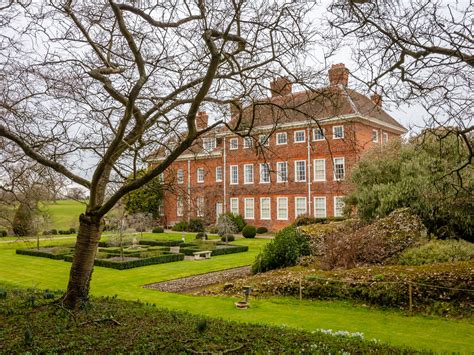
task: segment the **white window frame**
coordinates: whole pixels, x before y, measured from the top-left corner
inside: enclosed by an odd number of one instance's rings
[[[184,200],[182,196],[177,196],[176,205],[176,212],[178,217],[182,217],[184,214]]]
[[[335,140],[340,139],[344,139],[344,125],[336,125],[332,127],[332,131],[333,135],[332,138]],[[336,128],[341,128],[342,135],[340,136],[342,137],[336,137],[336,133],[335,135]]]
[[[230,171],[229,176],[230,180],[229,184],[232,185],[238,185],[239,183],[239,172],[238,165],[231,165],[230,167]],[[236,180],[235,183],[233,179],[234,175],[233,172],[235,167],[236,176]]]
[[[239,213],[239,198],[230,198],[230,212],[237,216]],[[235,202],[235,207],[234,205]]]
[[[388,143],[389,137],[387,132],[383,132],[383,143]]]
[[[288,197],[277,197],[277,220],[288,220],[288,201]],[[281,201],[286,201],[286,216],[282,216],[280,213]]]
[[[333,177],[334,181],[343,181],[345,178],[345,174],[346,170],[345,165],[345,158],[343,157],[336,157],[334,158],[333,159]],[[342,159],[343,173],[343,177],[341,178],[336,178],[336,160],[339,160],[337,159]]]
[[[325,130],[325,128],[313,128],[313,141],[324,141],[326,137]],[[316,132],[318,132],[321,131],[323,135],[322,138],[316,138]]]
[[[249,149],[253,147],[253,142],[252,137],[248,136],[247,136],[243,138],[243,148],[245,149]]]
[[[215,171],[216,177],[216,182],[222,182],[223,178],[223,170],[222,166],[217,166]]]
[[[260,200],[260,220],[271,220],[271,198],[269,197],[261,197]],[[264,211],[262,207],[263,205],[263,201],[268,201],[268,216],[264,216],[263,211]]]
[[[294,143],[302,143],[306,142],[306,131],[304,130],[296,130],[298,131],[294,131]],[[297,134],[302,132],[303,134],[303,140],[299,141],[297,139]]]
[[[204,183],[204,179],[205,173],[204,168],[197,168],[196,173],[197,184],[198,183]],[[202,177],[200,173],[202,172]]]
[[[208,138],[203,138],[203,149],[208,152],[210,152],[214,150],[217,146],[216,138],[212,138],[206,137]],[[206,147],[206,145],[208,145],[211,147]]]
[[[229,150],[238,150],[238,138],[230,138],[229,143]]]
[[[255,203],[254,198],[244,198],[244,219],[249,219],[254,220],[255,218]],[[250,207],[248,204],[250,201],[251,203],[251,215],[248,214],[248,207]]]
[[[270,183],[271,180],[270,175],[270,164],[268,163],[260,163],[260,167],[259,170],[260,174],[259,183],[262,184],[266,184]],[[264,166],[267,166],[268,168],[267,172],[268,180],[266,181],[265,182],[262,178],[263,176]]]
[[[313,201],[314,213],[314,217],[317,218],[327,218],[327,200],[325,196],[315,196]],[[316,201],[319,199],[324,201],[324,215],[319,215],[318,217],[317,210],[317,205]]]
[[[184,184],[184,170],[182,169],[178,169],[177,172],[177,183],[180,184]]]
[[[269,146],[270,144],[270,137],[269,135],[261,134],[263,135],[259,135],[259,144],[263,146]]]
[[[295,205],[295,218],[296,218],[302,215],[306,215],[307,213],[307,198],[302,196],[297,196],[294,201]],[[298,213],[298,201],[304,201],[304,212],[302,213]]]
[[[277,162],[277,183],[284,183],[288,182],[289,175],[288,172],[288,162],[284,161],[286,162]],[[281,171],[279,168],[280,166],[280,164],[284,164],[286,171],[286,179],[284,180],[282,180]]]
[[[278,132],[276,135],[276,145],[286,145],[288,142],[288,137],[287,132]],[[280,142],[279,138],[281,137],[285,137],[284,142]]]
[[[307,178],[307,169],[306,165],[307,165],[305,160],[296,160],[294,163],[294,176],[295,182],[306,182]],[[304,171],[304,179],[299,179],[298,172],[298,167],[297,169],[298,163],[303,163]]]
[[[334,203],[333,208],[333,213],[334,217],[343,217],[343,210],[345,206],[344,202],[342,200],[342,207],[340,212],[341,212],[340,214],[336,213],[337,211],[337,202],[335,202],[339,199],[343,199],[345,197],[343,196],[334,196],[333,203]]]
[[[326,181],[326,159],[322,158],[318,158],[320,159],[314,159],[313,162],[313,177],[314,177],[313,181],[317,182]],[[317,162],[322,162],[323,168],[323,178],[318,178],[317,176],[317,172],[316,168],[317,166]]]
[[[254,182],[254,165],[252,164],[244,164],[244,184],[253,184]],[[251,172],[252,172],[251,176],[251,180],[248,179],[247,172],[247,168],[248,168],[251,167]]]
[[[379,142],[379,131],[377,129],[373,129],[372,132],[372,142],[377,143]],[[375,132],[375,136],[374,134]]]
[[[196,216],[199,217],[204,217],[205,201],[204,197],[202,196],[198,196],[196,199]]]

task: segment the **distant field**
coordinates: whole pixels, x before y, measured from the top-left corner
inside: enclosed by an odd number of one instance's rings
[[[78,228],[78,220],[79,216],[85,209],[85,204],[77,201],[71,200],[58,200],[60,201],[48,203],[43,205],[42,208],[49,212],[51,220],[51,228],[60,229],[68,229],[72,227]]]

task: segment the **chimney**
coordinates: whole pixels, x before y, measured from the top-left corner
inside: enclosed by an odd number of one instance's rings
[[[382,96],[380,94],[376,93],[375,93],[371,96],[371,100],[377,105],[375,106],[382,107]]]
[[[292,91],[292,84],[288,78],[289,77],[279,77],[270,83],[271,96],[273,97],[278,96],[282,96],[290,94]]]
[[[197,113],[196,118],[196,124],[197,130],[202,130],[208,127],[208,116],[207,112],[203,111],[201,111]]]
[[[345,66],[345,65],[341,63],[339,64],[333,64],[331,68],[328,73],[329,73],[329,77],[330,85],[333,86],[340,84],[347,88],[349,76],[349,71]]]
[[[237,115],[238,115],[241,109],[242,109],[241,104],[239,100],[234,100],[229,104],[230,110],[231,119]]]

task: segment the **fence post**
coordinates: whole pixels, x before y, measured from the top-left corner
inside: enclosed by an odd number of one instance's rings
[[[409,299],[409,312],[412,313],[413,304],[413,300],[412,283],[410,282],[408,283]]]

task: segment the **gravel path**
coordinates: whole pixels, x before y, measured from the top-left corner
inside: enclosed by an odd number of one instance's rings
[[[172,280],[168,281],[146,285],[143,287],[154,289],[165,292],[184,293],[196,290],[197,289],[211,285],[240,278],[245,276],[250,275],[250,266],[246,266],[244,267],[236,268],[215,272]]]

